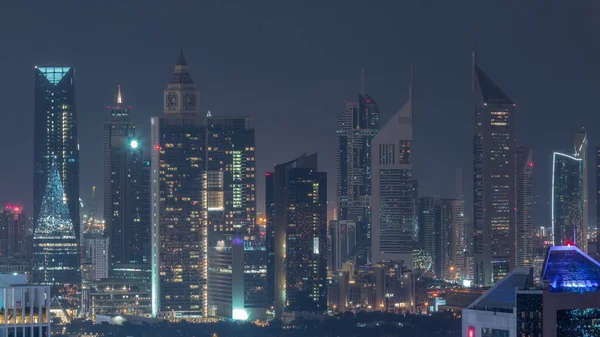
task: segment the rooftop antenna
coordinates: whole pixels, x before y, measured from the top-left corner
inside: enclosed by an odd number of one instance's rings
[[[122,104],[122,100],[121,87],[122,86],[118,85],[117,102],[117,104]]]

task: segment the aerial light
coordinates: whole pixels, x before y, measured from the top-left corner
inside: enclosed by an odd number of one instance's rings
[[[137,140],[133,139],[135,140],[131,140],[130,145],[130,146],[132,149],[136,149],[139,145]]]
[[[234,309],[232,312],[232,319],[237,320],[243,320],[243,321],[247,320],[249,316],[248,315],[245,309]]]

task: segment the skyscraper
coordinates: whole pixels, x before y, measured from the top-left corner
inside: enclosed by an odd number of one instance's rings
[[[6,205],[3,210],[0,211],[0,257],[7,258],[24,257],[28,250],[26,247],[25,238],[25,225],[26,217],[22,207],[15,205]]]
[[[267,302],[270,307],[275,305],[275,295],[276,291],[275,274],[275,177],[274,172],[265,172],[265,209],[267,261]]]
[[[516,220],[515,159],[516,147],[514,135],[514,116],[516,104],[479,68],[475,61],[475,54],[473,50],[473,107],[475,116],[473,169],[474,185],[473,245],[475,261],[475,283],[485,285],[493,283],[507,275],[515,266],[515,230]]]
[[[356,244],[356,222],[345,220],[331,220],[329,227],[329,236],[331,240],[330,252],[331,256],[331,271],[341,270],[344,263],[348,262],[349,258],[354,251]]]
[[[273,179],[268,179],[266,184],[273,183],[273,188],[267,187],[267,191],[274,191],[274,196],[267,195],[267,203],[274,199],[274,241],[267,249],[274,251],[274,289],[275,315],[279,318],[284,310],[296,311],[323,312],[327,309],[327,255],[326,251],[327,231],[327,183],[326,172],[317,172],[317,153],[310,155],[304,155],[292,161],[276,165]]]
[[[345,110],[338,120],[337,125],[337,153],[336,157],[337,177],[337,187],[338,219],[353,221],[357,224],[357,244],[364,252],[360,258],[366,262],[366,251],[370,248],[371,230],[371,209],[370,205],[371,193],[371,142],[373,138],[379,131],[379,109],[372,97],[363,93],[355,100],[345,102]]]
[[[419,237],[418,241],[421,247],[431,258],[431,269],[435,273],[439,272],[436,265],[437,259],[436,260],[437,252],[437,237],[439,237],[439,233],[437,231],[436,220],[436,199],[433,197],[420,197],[419,202],[418,220],[419,226]]]
[[[596,194],[595,198],[596,204],[596,212],[597,216],[596,221],[596,227],[600,229],[600,146],[596,146]],[[600,231],[597,231],[598,234],[597,239],[597,251],[600,252],[599,247],[600,249]]]
[[[184,54],[180,53],[173,75],[164,92],[164,116],[151,118],[151,140],[153,148],[151,162],[151,243],[152,265],[152,315],[156,316],[162,313],[173,313],[179,317],[207,313],[206,283],[207,275],[207,243],[205,173],[206,147],[206,127],[204,117],[200,117],[198,105],[199,94],[189,73]]]
[[[533,168],[532,153],[531,149],[523,146],[517,146],[516,154],[517,176],[517,182],[516,186],[517,190],[517,225],[516,229],[517,237],[517,257],[516,264],[520,267],[533,267],[533,234],[532,211],[533,198],[532,191],[532,172]]]
[[[75,94],[75,83],[74,68],[65,66],[35,66],[35,77],[34,156],[34,205],[33,214],[35,227],[38,223],[40,210],[45,191],[52,162],[56,163],[64,189],[64,195],[75,232],[76,237],[79,241],[80,232],[79,209],[79,151]]]
[[[553,157],[552,196],[551,202],[552,216],[552,222],[554,241],[554,246],[569,245],[574,245],[582,248],[587,247],[586,229],[583,223],[583,170],[582,159],[573,157],[562,153],[554,152]]]
[[[57,164],[52,164],[48,177],[46,190],[40,207],[40,211],[35,228],[33,240],[33,262],[34,266],[32,276],[34,283],[39,284],[58,286],[80,284],[80,251],[78,242],[75,235],[74,226],[64,198],[64,191],[59,173]]]
[[[588,144],[587,133],[585,128],[581,128],[581,130],[576,133],[574,137],[574,157],[582,159],[582,168],[583,198],[583,223],[584,229],[586,233],[590,225],[589,222],[589,208],[588,197],[589,199],[588,190]],[[587,242],[584,246],[580,246],[583,251],[587,253]]]
[[[399,111],[392,117],[372,140],[371,149],[372,162],[371,166],[372,176],[371,188],[372,192],[371,203],[372,224],[371,255],[371,263],[378,263],[384,261],[404,261],[405,265],[410,266],[412,259],[412,242],[415,212],[414,195],[412,176],[412,158],[411,154],[412,142],[413,91],[411,70],[411,83],[409,91],[409,99]]]
[[[110,107],[111,113],[111,120],[104,124],[104,218],[106,222],[107,235],[110,239],[110,263],[111,267],[121,264],[136,263],[134,264],[149,263],[150,257],[150,232],[149,195],[149,167],[143,157],[143,145],[136,135],[135,125],[130,122],[129,115],[131,109],[124,104],[120,85],[117,94],[116,105]]]
[[[243,228],[247,229],[256,223],[256,172],[254,126],[251,117],[207,117],[207,158],[206,163],[207,187],[208,227],[209,232],[232,232]]]
[[[464,254],[466,247],[464,240],[464,200],[460,199],[440,199],[437,213],[439,233],[437,237],[437,260],[436,265],[439,271],[435,273],[441,276],[438,276],[445,280],[454,280],[465,275],[465,258]]]

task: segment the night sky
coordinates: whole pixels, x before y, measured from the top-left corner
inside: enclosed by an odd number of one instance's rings
[[[360,71],[365,69],[365,91],[378,102],[384,123],[406,101],[410,63],[416,66],[416,103],[414,133],[414,175],[419,181],[421,197],[436,194],[448,198],[455,192],[455,168],[464,169],[464,190],[471,210],[472,160],[471,45],[475,43],[480,67],[517,103],[517,143],[534,148],[534,225],[548,224],[552,150],[572,151],[572,136],[582,125],[588,129],[590,144],[590,219],[594,219],[595,145],[600,143],[599,85],[600,73],[600,1],[531,0],[383,1],[334,0],[318,1],[245,0],[167,1],[3,1],[0,5],[0,65],[2,69],[0,131],[3,154],[0,163],[0,203],[20,203],[31,211],[33,183],[33,66],[40,63],[75,66],[81,165],[81,196],[88,202],[93,184],[102,187],[102,125],[109,117],[108,105],[114,103],[117,83],[122,85],[125,104],[133,106],[132,118],[147,146],[150,116],[162,115],[162,91],[170,77],[180,48],[185,51],[191,74],[201,92],[200,104],[203,111],[210,110],[213,115],[249,115],[255,118],[258,168],[259,212],[264,208],[264,174],[273,164],[290,160],[304,152],[320,152],[320,168],[329,172],[329,201],[335,202],[335,130],[337,117],[343,112],[345,99],[353,99],[360,91]]]

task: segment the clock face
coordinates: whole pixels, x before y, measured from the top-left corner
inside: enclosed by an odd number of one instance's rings
[[[186,109],[194,109],[196,106],[196,95],[194,94],[187,94],[185,97],[185,105]]]
[[[176,108],[177,106],[177,95],[175,94],[167,94],[167,101],[166,103],[168,108]]]

